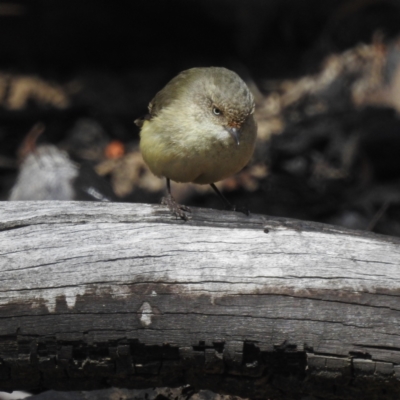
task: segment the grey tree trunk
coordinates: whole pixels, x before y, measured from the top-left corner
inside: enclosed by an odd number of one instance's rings
[[[400,398],[400,239],[341,229],[319,224],[256,215],[247,217],[238,213],[194,209],[189,222],[174,219],[163,207],[138,204],[59,202],[0,202],[0,390],[27,389],[87,390],[113,386],[135,388],[192,384],[195,388],[255,398],[299,398],[307,394],[330,398]]]

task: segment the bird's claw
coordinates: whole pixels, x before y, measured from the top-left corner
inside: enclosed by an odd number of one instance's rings
[[[166,205],[169,209],[172,214],[178,219],[179,218],[185,221],[189,220],[189,215],[188,217],[187,212],[191,212],[190,208],[184,205],[182,205],[178,204],[174,198],[169,194],[168,195],[162,198],[161,203],[162,205]]]
[[[238,212],[240,212],[248,216],[250,215],[250,212],[247,207],[243,206],[230,205],[228,208],[228,210]]]

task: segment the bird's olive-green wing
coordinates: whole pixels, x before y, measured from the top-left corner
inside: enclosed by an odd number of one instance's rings
[[[189,70],[185,70],[171,80],[167,84],[163,89],[158,92],[149,104],[149,112],[151,117],[156,116],[163,108],[167,107],[187,91],[190,83],[199,72],[200,68],[194,68]]]
[[[192,68],[192,70],[183,71],[178,75],[174,78],[169,81],[164,88],[159,91],[150,102],[148,107],[149,113],[144,116],[139,118],[135,120],[135,124],[140,127],[142,127],[144,121],[148,121],[155,117],[163,108],[167,107],[172,103],[187,90],[187,83],[189,83],[192,78],[193,74],[193,70],[198,68]]]

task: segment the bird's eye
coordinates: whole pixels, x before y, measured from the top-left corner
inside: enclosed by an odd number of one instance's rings
[[[218,116],[222,114],[222,112],[219,108],[215,107],[213,107],[213,113]]]

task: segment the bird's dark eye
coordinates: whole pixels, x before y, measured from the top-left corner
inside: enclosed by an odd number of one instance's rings
[[[222,114],[222,112],[219,108],[215,107],[213,107],[213,113],[218,116]]]

